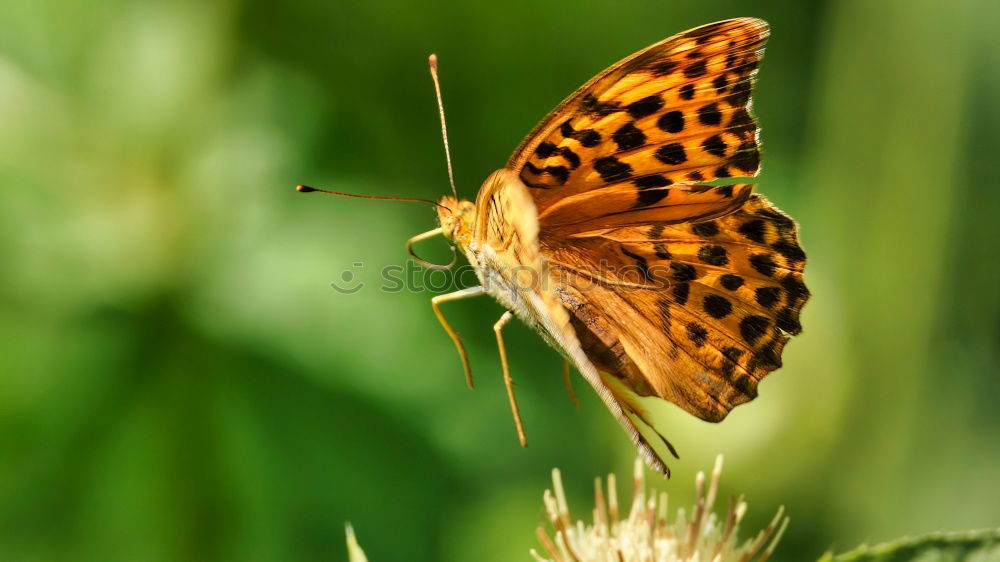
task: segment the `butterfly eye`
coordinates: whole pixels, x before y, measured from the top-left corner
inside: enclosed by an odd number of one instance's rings
[[[442,265],[429,262],[417,256],[413,249],[413,245],[417,242],[430,238],[434,236],[443,234],[443,229],[440,227],[430,231],[417,235],[409,239],[406,244],[407,253],[419,264],[430,269],[437,270],[447,270],[454,266],[457,262],[457,253],[453,244],[449,246],[453,254],[452,259],[448,264]]]

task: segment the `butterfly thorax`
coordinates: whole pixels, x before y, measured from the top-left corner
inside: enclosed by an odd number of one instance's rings
[[[458,200],[450,196],[444,196],[439,202],[438,214],[443,236],[456,244],[475,270],[480,282],[487,292],[494,295],[505,305],[511,304],[512,294],[516,292],[513,282],[500,272],[503,270],[502,261],[487,245],[475,241],[474,232],[477,215],[475,204],[466,200]]]
[[[551,344],[551,337],[543,327],[543,323],[535,306],[530,305],[526,292],[530,291],[538,281],[539,272],[532,268],[518,267],[517,261],[512,261],[511,248],[495,249],[490,242],[476,235],[477,211],[475,203],[465,200],[458,200],[450,196],[444,196],[439,202],[438,213],[443,235],[456,243],[474,270],[479,281],[486,293],[492,296],[504,307],[511,311],[529,326],[535,329]],[[484,186],[510,179],[504,171],[499,171],[486,180]],[[513,235],[508,233],[504,238],[509,241]],[[532,205],[530,212],[535,213]]]
[[[511,292],[512,284],[500,272],[498,257],[484,244],[477,240],[474,235],[477,216],[477,210],[474,203],[445,195],[439,202],[438,214],[443,236],[454,242],[466,257],[473,268],[481,284],[487,292],[496,296],[495,291],[498,286],[504,286],[508,290],[500,289],[505,294]],[[509,298],[497,297],[505,306],[510,302]]]

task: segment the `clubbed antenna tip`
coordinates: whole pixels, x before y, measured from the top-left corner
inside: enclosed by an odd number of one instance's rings
[[[438,66],[436,54],[431,54],[429,57],[430,72],[434,83],[441,124],[443,142],[445,150],[450,185],[454,196],[457,200],[457,190],[455,185],[448,140],[445,116],[438,73]]]

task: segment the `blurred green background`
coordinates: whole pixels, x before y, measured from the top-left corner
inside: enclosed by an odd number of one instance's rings
[[[561,466],[576,516],[588,516],[593,476],[613,470],[626,475],[635,451],[580,378],[581,410],[575,410],[562,389],[559,358],[521,324],[506,335],[531,447],[520,449],[510,418],[491,326],[502,310],[486,298],[445,306],[469,347],[478,389],[466,390],[457,355],[432,314],[427,293],[386,293],[374,289],[381,266],[403,263],[405,239],[434,226],[434,210],[416,205],[299,196],[292,189],[299,182],[359,193],[439,197],[448,187],[426,55],[438,52],[460,193],[471,199],[485,175],[502,164],[525,133],[566,94],[614,61],[671,34],[707,22],[748,15],[766,18],[773,29],[755,100],[767,150],[759,189],[800,222],[813,298],[781,369],[762,384],[760,397],[718,425],[701,422],[666,404],[656,415],[682,453],[671,480],[657,483],[679,507],[691,499],[693,474],[725,453],[724,492],[749,494],[751,531],[785,503],[793,521],[778,552],[780,560],[810,560],[826,551],[910,533],[1000,525],[1000,219],[1000,46],[995,29],[1000,7],[994,0],[862,0],[803,2],[690,1],[322,2],[115,0],[5,0],[0,8],[0,558],[7,560],[344,560],[343,523],[351,520],[371,560],[523,560],[532,545],[551,466]],[[330,290],[345,270],[371,286],[352,296]],[[444,259],[445,244],[427,242],[423,252]]]

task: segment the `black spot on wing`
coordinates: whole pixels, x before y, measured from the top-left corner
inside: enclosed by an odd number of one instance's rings
[[[703,303],[703,310],[710,316],[716,319],[722,319],[729,315],[732,311],[733,307],[730,301],[724,297],[712,294],[704,296]]]
[[[741,320],[739,325],[741,337],[750,345],[755,345],[758,340],[764,335],[770,321],[764,316],[751,315],[746,317]]]
[[[547,158],[553,155],[556,151],[557,147],[553,143],[545,141],[541,143],[536,147],[535,152],[536,155],[541,158]]]
[[[743,350],[735,347],[725,347],[720,350],[724,360],[721,363],[721,370],[723,375],[727,378],[732,378],[740,358],[743,354]]]
[[[725,274],[720,277],[720,283],[726,290],[734,291],[740,288],[744,283],[744,279],[738,275],[730,274]]]
[[[568,120],[560,125],[560,132],[563,137],[568,138],[574,138],[576,132],[570,123],[571,120]]]
[[[727,149],[727,145],[720,135],[712,135],[704,140],[702,143],[702,148],[711,155],[719,157],[724,157]]]
[[[619,102],[606,102],[598,100],[593,94],[587,93],[582,100],[580,107],[586,113],[598,116],[605,116],[620,110]]]
[[[781,366],[781,359],[775,347],[776,339],[761,345],[757,352],[748,363],[747,368],[753,370],[759,366],[769,371]]]
[[[645,176],[633,180],[633,184],[640,188],[645,189],[651,188],[666,187],[674,183],[669,179],[657,174]]]
[[[650,70],[655,76],[660,77],[668,75],[675,71],[679,63],[672,60],[666,60],[664,61],[660,61],[655,63],[649,67]]]
[[[694,267],[687,263],[673,262],[669,265],[673,272],[672,279],[679,282],[684,282],[694,280],[696,277],[696,271]]]
[[[570,165],[570,169],[574,170],[580,166],[581,162],[580,158],[573,150],[568,147],[561,147],[558,152]]]
[[[749,173],[753,173],[758,170],[760,163],[760,156],[759,151],[754,141],[749,141],[741,144],[728,163],[743,171]]]
[[[766,227],[764,221],[759,219],[753,219],[741,224],[738,228],[738,232],[746,238],[758,243],[764,243],[765,239]]]
[[[548,166],[543,170],[556,179],[560,184],[564,184],[568,179],[569,174],[569,170],[564,166]]]
[[[757,254],[751,256],[749,259],[751,266],[757,271],[763,275],[771,278],[774,274],[776,269],[776,265],[771,256],[766,254]]]
[[[716,103],[711,103],[698,109],[698,116],[699,120],[703,125],[710,126],[717,126],[721,124],[722,116]]]
[[[662,237],[665,225],[660,224],[652,227],[648,233],[648,238],[653,242],[655,253],[658,259],[665,260],[671,259],[671,255],[669,251],[663,243],[658,240]]]
[[[723,93],[728,86],[728,80],[726,77],[725,73],[721,74],[712,81],[712,85],[716,90],[719,94]]]
[[[759,67],[759,61],[753,57],[748,59],[744,59],[745,61],[742,65],[737,66],[733,69],[736,73],[744,76],[748,75]]]
[[[784,277],[780,283],[786,293],[789,302],[797,302],[801,300],[805,300],[810,294],[804,283],[794,275],[790,274]]]
[[[780,300],[780,289],[777,287],[760,287],[755,290],[755,299],[757,303],[766,308],[771,308]]]
[[[618,150],[622,151],[634,149],[643,146],[646,140],[646,136],[630,121],[613,133],[611,138],[618,146]]]
[[[747,109],[743,107],[734,112],[727,126],[730,133],[743,137],[755,131],[757,127],[755,122]]]
[[[805,253],[801,247],[791,242],[782,240],[774,243],[771,247],[784,257],[791,263],[796,263],[804,261],[806,257]]]
[[[662,98],[658,95],[651,95],[625,106],[625,109],[633,119],[639,119],[653,114],[660,110],[664,103]]]
[[[785,231],[793,229],[795,225],[793,220],[786,215],[773,209],[761,208],[754,213],[758,216],[766,218],[774,222],[778,226],[779,230]]]
[[[671,111],[663,114],[657,121],[657,126],[666,132],[671,133],[678,133],[684,129],[684,117],[682,112],[678,111]]]
[[[693,224],[691,228],[693,233],[701,237],[709,237],[717,235],[719,232],[719,226],[713,221],[702,222]]]
[[[633,170],[630,165],[621,161],[614,157],[604,157],[594,161],[594,168],[605,182],[612,182],[619,181],[630,178]]]
[[[673,165],[677,165],[686,161],[687,159],[683,146],[678,143],[672,143],[661,146],[654,154],[654,157],[664,164]]]
[[[732,385],[737,391],[747,396],[753,397],[757,394],[753,386],[754,382],[750,376],[744,373],[738,373],[740,374],[733,373],[732,378]]]
[[[776,326],[787,333],[794,335],[801,333],[802,328],[798,318],[798,313],[792,307],[786,307],[778,312],[776,319]]]
[[[776,334],[772,340],[758,350],[756,358],[759,363],[773,370],[782,366],[781,353],[780,349],[783,344],[781,340],[781,336],[776,330]]]
[[[689,322],[687,325],[687,333],[688,337],[694,345],[696,347],[701,347],[707,339],[708,333],[704,326],[696,322]]]
[[[699,260],[704,263],[715,266],[724,266],[729,262],[727,253],[724,247],[717,245],[705,245],[700,248],[697,255]]]
[[[646,207],[657,203],[669,195],[669,190],[665,188],[673,183],[671,180],[660,175],[654,174],[634,179],[632,183],[639,188],[637,201],[634,206],[634,208]],[[662,227],[660,231],[662,234]]]
[[[691,79],[700,77],[705,75],[707,67],[705,59],[701,59],[685,67],[684,72],[684,76]]]
[[[744,79],[735,84],[726,98],[726,102],[733,107],[739,107],[746,106],[751,96],[751,83],[749,79]]]
[[[672,286],[671,290],[674,300],[677,304],[682,306],[686,304],[689,294],[689,287],[688,283],[679,283]]]
[[[633,207],[635,208],[648,207],[659,202],[668,196],[670,190],[665,188],[647,187],[641,187],[637,194],[637,200]]]
[[[565,166],[547,166],[544,168],[539,168],[530,162],[526,162],[524,166],[524,170],[529,173],[538,176],[545,174],[547,174],[555,178],[560,185],[565,183],[568,179],[569,171]],[[550,186],[541,186],[545,188]]]
[[[590,148],[598,145],[601,141],[601,135],[596,131],[592,129],[585,129],[587,130],[582,130],[576,133],[576,139],[580,142],[582,146]]]
[[[534,175],[541,175],[544,171],[530,162],[525,162],[524,170]]]
[[[686,84],[680,88],[678,92],[679,97],[684,100],[690,100],[694,98],[695,92],[693,85],[690,84]]]

